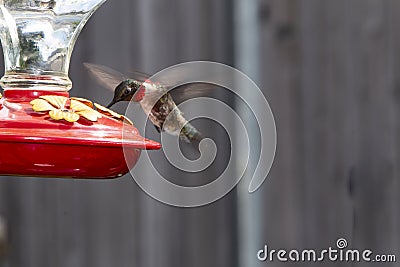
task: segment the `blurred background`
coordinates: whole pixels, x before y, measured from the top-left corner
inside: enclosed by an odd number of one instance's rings
[[[275,162],[268,179],[254,195],[246,192],[248,184],[243,182],[225,197],[217,202],[201,208],[186,209],[171,207],[160,203],[144,194],[129,175],[116,180],[96,181],[0,177],[0,266],[194,266],[242,267],[253,266],[297,266],[302,264],[262,263],[257,261],[257,252],[266,245],[276,249],[321,249],[334,246],[338,238],[347,238],[351,247],[391,254],[400,252],[400,172],[400,31],[400,2],[395,0],[338,0],[330,1],[308,0],[108,0],[93,16],[78,39],[72,59],[70,76],[74,83],[72,95],[86,97],[105,104],[111,99],[111,93],[104,90],[90,79],[82,64],[88,62],[106,65],[122,71],[135,69],[152,74],[174,64],[195,60],[210,60],[234,66],[249,75],[260,87],[271,105],[277,125],[278,143]],[[204,176],[207,180],[224,166],[229,151],[220,150],[216,165]],[[327,266],[364,266],[364,263],[326,263]],[[160,161],[160,168],[177,176],[165,162]],[[384,266],[400,266],[395,263],[388,263]],[[127,106],[118,105],[119,112]],[[254,141],[259,137],[259,133],[254,133]],[[228,101],[232,96],[222,95]],[[318,266],[309,263],[303,266]]]

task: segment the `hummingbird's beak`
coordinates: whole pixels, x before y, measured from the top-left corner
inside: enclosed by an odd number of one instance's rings
[[[108,105],[107,106],[106,108],[111,108],[116,102],[114,100]]]

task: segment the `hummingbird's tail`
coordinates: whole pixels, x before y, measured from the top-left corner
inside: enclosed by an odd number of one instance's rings
[[[180,132],[180,137],[188,143],[191,143],[197,147],[202,139],[204,138],[202,134],[192,125],[188,122],[187,122]]]

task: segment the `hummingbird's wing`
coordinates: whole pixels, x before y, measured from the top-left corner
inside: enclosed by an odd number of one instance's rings
[[[127,76],[111,68],[101,65],[90,63],[84,63],[84,65],[94,79],[102,86],[112,91],[123,81],[127,79],[127,78],[136,80],[140,82],[151,82],[150,78],[152,78],[148,74],[136,71],[130,71]],[[181,79],[176,75],[173,77],[168,77],[168,81],[164,81],[163,86],[165,91],[169,91],[173,98],[178,104],[188,99],[197,97],[206,96],[212,93],[216,92],[217,86],[211,84],[198,82],[196,83],[185,84],[177,87],[174,85]]]
[[[178,104],[190,99],[194,98],[203,97],[211,97],[211,95],[215,94],[221,91],[221,87],[218,86],[213,84],[200,82],[196,82],[194,83],[186,84],[176,87],[169,91],[175,102]]]
[[[151,75],[149,75],[149,74],[134,70],[130,70],[127,74],[126,76],[131,79],[141,82],[149,81]]]
[[[125,75],[131,79],[138,81],[158,84],[157,88],[170,93],[176,103],[178,104],[184,101],[192,98],[209,96],[211,94],[217,92],[218,86],[213,84],[201,82],[197,82],[175,86],[182,82],[185,74],[184,74],[179,70],[174,71],[170,73],[165,77],[157,75],[157,77],[155,81],[152,80],[152,76],[146,73],[143,73],[135,70],[131,70]]]
[[[84,63],[85,68],[87,69],[90,74],[100,85],[109,90],[114,91],[117,86],[123,81],[126,80],[126,76],[119,72],[106,66],[89,63]]]

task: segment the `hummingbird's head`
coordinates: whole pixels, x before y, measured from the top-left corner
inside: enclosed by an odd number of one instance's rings
[[[113,99],[109,105],[107,107],[109,108],[115,104],[121,101],[132,101],[130,100],[137,102],[141,101],[143,97],[142,93],[139,94],[139,90],[141,92],[142,83],[138,81],[129,79],[124,81],[123,81],[117,86],[115,90]]]

